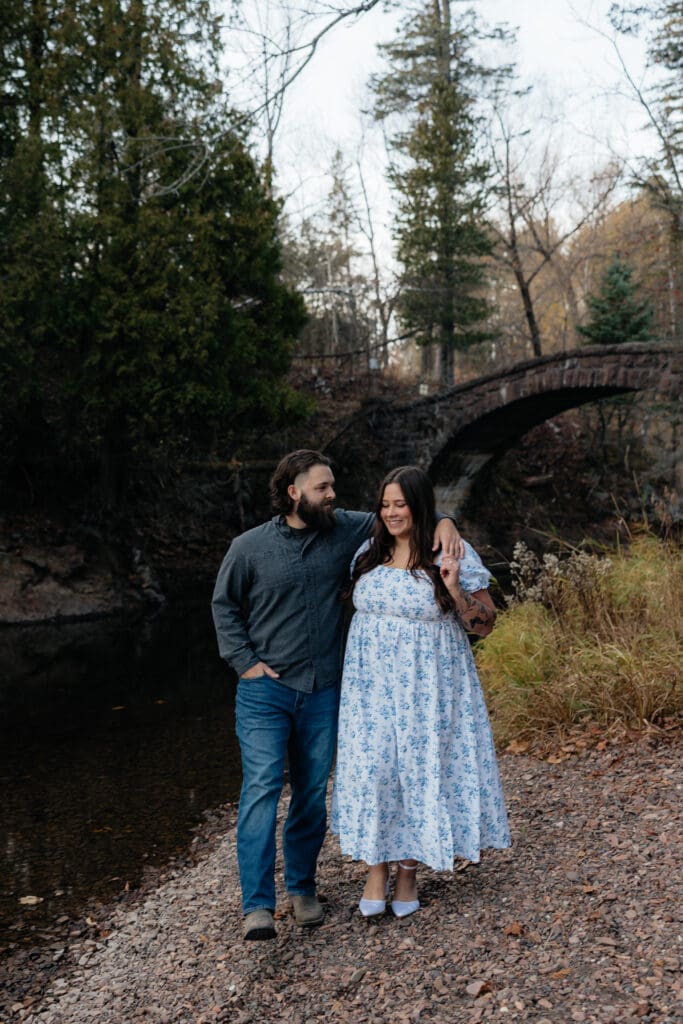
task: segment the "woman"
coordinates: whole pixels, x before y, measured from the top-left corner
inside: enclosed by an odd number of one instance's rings
[[[398,862],[392,911],[403,918],[419,909],[416,876],[418,861],[438,871],[452,869],[455,856],[478,862],[481,848],[506,848],[511,841],[487,714],[466,631],[485,637],[492,629],[496,611],[487,589],[490,576],[469,544],[462,562],[447,556],[435,567],[432,550],[434,495],[428,476],[417,467],[407,466],[391,471],[381,484],[373,534],[353,559],[350,589],[356,611],[350,628],[344,665],[331,829],[339,834],[342,852],[369,865],[360,911],[366,918],[384,912],[389,888],[389,862]]]

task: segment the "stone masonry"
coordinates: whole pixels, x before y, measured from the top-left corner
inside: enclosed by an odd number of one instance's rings
[[[534,359],[402,406],[375,403],[367,407],[360,428],[369,432],[382,449],[384,465],[419,464],[436,479],[443,462],[448,459],[448,476],[457,482],[450,496],[454,512],[461,508],[476,474],[490,459],[503,453],[531,428],[569,408],[624,393],[647,390],[661,401],[679,401],[683,390],[683,346],[680,342],[593,346]],[[683,486],[683,457],[681,471]]]

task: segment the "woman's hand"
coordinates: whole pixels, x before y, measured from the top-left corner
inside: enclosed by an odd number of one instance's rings
[[[459,589],[460,557],[444,552],[441,561],[440,570],[440,574],[445,584],[449,591],[453,588]]]
[[[443,518],[437,524],[435,529],[433,547],[432,549],[435,553],[440,547],[444,556],[460,558],[464,557],[465,551],[464,542],[457,529],[454,522],[448,518]]]
[[[454,602],[456,614],[467,631],[483,637],[489,634],[493,628],[496,616],[496,610],[490,595],[486,589],[471,593],[462,589],[459,580],[459,560],[450,556],[443,556],[440,567],[440,574]]]

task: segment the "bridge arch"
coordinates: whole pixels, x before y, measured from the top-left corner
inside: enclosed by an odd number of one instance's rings
[[[678,343],[647,343],[587,347],[531,360],[402,406],[382,405],[367,411],[372,434],[382,447],[385,466],[409,463],[421,465],[436,480],[447,461],[451,478],[456,481],[447,498],[454,512],[463,507],[475,477],[486,464],[509,449],[533,427],[570,408],[625,393],[648,391],[661,400],[679,400],[683,391],[683,347]],[[440,495],[440,508],[445,506]]]

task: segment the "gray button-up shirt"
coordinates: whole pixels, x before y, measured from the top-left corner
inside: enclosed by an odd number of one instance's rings
[[[347,578],[352,557],[368,535],[374,520],[374,514],[336,510],[336,525],[330,532],[291,530],[283,516],[276,516],[270,522],[245,532],[233,541],[220,568],[214,592],[212,606],[220,654],[240,675],[262,660],[280,674],[280,682],[295,690],[309,692],[338,684],[342,675],[343,607],[338,595]]]

